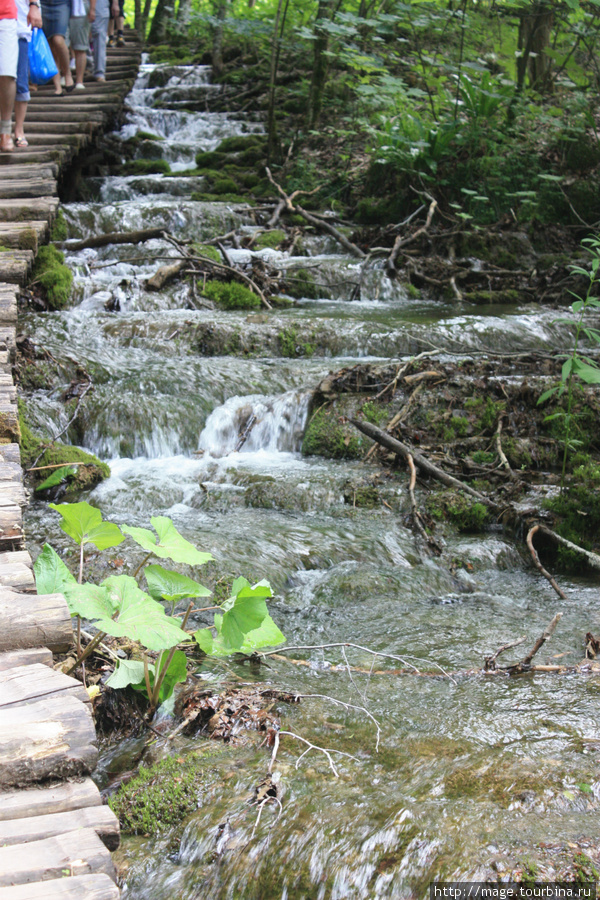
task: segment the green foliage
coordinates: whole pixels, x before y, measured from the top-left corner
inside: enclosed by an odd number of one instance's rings
[[[39,484],[35,486],[35,491],[42,491],[60,485],[63,481],[72,479],[77,473],[77,468],[73,466],[62,466],[56,470]]]
[[[277,248],[286,238],[286,233],[280,229],[273,229],[275,230],[264,231],[258,236],[253,246],[256,250],[267,248]]]
[[[169,163],[163,159],[138,159],[128,161],[123,168],[126,175],[133,175],[170,174],[171,171]]]
[[[155,599],[162,599],[174,604],[183,599],[210,596],[211,592],[202,585],[182,574],[166,569],[159,565],[150,565],[145,568],[144,573],[150,595]]]
[[[250,653],[266,646],[274,646],[284,641],[284,636],[277,627],[268,613],[265,600],[273,595],[268,582],[262,581],[253,586],[243,577],[239,577],[233,583],[230,596],[220,605],[223,612],[214,615],[214,632],[209,628],[200,629],[193,636],[202,651],[208,655],[220,657],[229,655],[235,652]]]
[[[58,242],[66,241],[68,236],[68,229],[62,208],[59,208],[52,226],[50,234],[51,241]]]
[[[117,793],[109,798],[109,805],[119,819],[123,831],[130,834],[157,835],[177,828],[181,832],[185,818],[198,809],[210,774],[205,762],[205,754],[197,752],[186,755],[182,760],[180,756],[163,759],[149,767],[143,766],[132,779],[122,786]]]
[[[362,414],[367,421],[381,428],[391,417],[388,405],[386,404],[381,404],[375,401],[368,400],[363,404],[361,410]]]
[[[585,315],[589,310],[600,308],[600,301],[594,295],[600,282],[600,237],[585,238],[582,243],[592,257],[589,271],[575,264],[569,267],[572,273],[582,276],[589,281],[585,298],[574,294],[576,299],[571,305],[571,310],[575,319],[560,319],[575,328],[573,347],[569,354],[560,354],[563,359],[560,382],[543,393],[538,400],[538,404],[543,404],[552,397],[559,398],[566,394],[566,409],[559,409],[544,418],[546,422],[561,420],[564,427],[564,445],[562,465],[561,491],[564,490],[568,454],[582,443],[572,436],[575,418],[574,409],[574,386],[576,381],[591,385],[600,385],[600,367],[594,359],[581,354],[579,348],[581,339],[584,335],[593,343],[600,344],[600,332],[584,323]]]
[[[195,242],[190,245],[192,252],[212,260],[215,262],[222,262],[221,254],[217,248],[209,244],[195,243]]]
[[[122,526],[122,531],[133,539],[143,549],[161,558],[168,558],[176,562],[192,565],[202,565],[213,559],[212,554],[199,551],[178,532],[169,517],[159,516],[151,518],[151,524],[155,529],[159,540],[150,530],[138,527]]]
[[[50,508],[55,509],[62,516],[61,529],[80,545],[92,543],[100,550],[116,546],[123,542],[124,538],[119,529],[115,524],[103,521],[101,511],[84,502],[69,504],[49,504]]]
[[[42,551],[34,563],[34,570],[37,590],[40,595],[62,593],[72,585],[76,583],[76,579],[56,552],[50,545],[44,544]]]
[[[134,689],[148,695],[145,675],[147,666],[149,683],[151,690],[149,700],[158,683],[157,703],[161,704],[167,701],[172,695],[177,684],[186,682],[187,676],[187,657],[183,651],[177,650],[172,654],[163,651],[158,658],[157,665],[147,664],[138,660],[121,660],[115,670],[105,684],[114,689],[124,689],[130,686]]]
[[[65,594],[71,613],[90,620],[98,630],[116,637],[127,637],[142,644],[146,648],[156,651],[172,648],[184,639],[179,620],[166,616],[163,606],[139,588],[134,578],[124,575],[107,577],[99,586],[89,583],[73,585],[66,590]]]
[[[357,459],[362,458],[371,443],[359,433],[341,417],[336,414],[335,409],[319,409],[311,418],[306,429],[302,445],[302,454],[307,455],[317,455],[335,459]]]
[[[33,270],[33,281],[42,288],[48,305],[52,309],[61,309],[67,306],[70,299],[73,277],[72,273],[68,267],[64,265],[64,255],[52,245],[48,245],[39,248]]]
[[[298,334],[297,329],[293,326],[288,326],[281,330],[278,335],[281,356],[289,358],[310,357],[314,355],[315,349],[314,345],[308,342],[300,343],[298,339]]]
[[[260,307],[261,303],[260,299],[257,295],[240,283],[236,282],[207,281],[203,289],[203,294],[224,309],[255,309]]]

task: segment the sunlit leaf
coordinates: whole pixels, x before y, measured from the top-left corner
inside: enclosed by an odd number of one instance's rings
[[[213,559],[212,554],[199,551],[176,530],[171,519],[163,516],[151,517],[151,523],[158,535],[158,541],[155,534],[148,529],[136,527],[122,526],[123,532],[131,536],[135,542],[145,550],[152,553],[161,558],[169,558],[176,562],[183,563],[194,566],[203,564]]]
[[[163,599],[173,603],[186,598],[205,597],[212,595],[210,591],[202,585],[182,574],[167,570],[159,565],[150,565],[145,568],[144,573],[150,595],[155,599]]]
[[[110,677],[106,680],[106,685],[114,689],[124,689],[129,686],[145,685],[144,666],[143,661],[135,660],[120,660],[117,667]]]
[[[60,484],[69,477],[77,473],[77,468],[71,465],[67,466],[63,466],[57,469],[42,482],[35,487],[35,491],[37,492],[51,488]]]
[[[92,543],[100,550],[119,545],[124,539],[117,525],[103,521],[101,512],[86,502],[68,504],[49,504],[50,508],[59,512],[62,518],[61,526],[62,530],[75,540],[79,544]]]
[[[36,581],[37,594],[63,593],[66,587],[76,583],[76,579],[59,556],[49,544],[45,544],[42,551],[34,563],[34,570]]]
[[[202,651],[207,655],[213,655],[213,637],[210,628],[204,628],[195,632],[193,636]]]
[[[268,614],[265,600],[259,597],[238,595],[232,607],[224,613],[221,628],[221,635],[225,644],[233,649],[239,649],[243,643],[246,634],[258,628]]]

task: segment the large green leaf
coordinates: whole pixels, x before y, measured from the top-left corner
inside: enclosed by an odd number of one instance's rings
[[[591,365],[579,358],[578,358],[573,361],[573,369],[575,374],[583,381],[588,384],[600,384],[600,368],[593,364]]]
[[[139,685],[145,686],[144,663],[138,660],[120,660],[117,667],[110,677],[106,680],[106,685],[114,689],[123,689],[131,685],[135,687]]]
[[[201,650],[208,656],[221,657],[230,656],[234,651],[249,654],[265,647],[273,647],[285,641],[285,637],[276,625],[268,613],[259,627],[246,635],[240,647],[234,650],[226,646],[220,634],[214,635],[208,627],[195,632],[194,637]]]
[[[151,523],[158,535],[158,541],[153,533],[148,529],[136,527],[122,526],[122,531],[131,536],[136,543],[147,551],[152,553],[161,558],[168,558],[174,561],[194,566],[203,564],[213,559],[212,554],[200,552],[176,530],[171,519],[163,516],[151,517]]]
[[[144,573],[150,595],[156,599],[162,599],[172,602],[187,598],[202,597],[210,596],[211,592],[202,585],[182,574],[167,570],[159,565],[150,565],[145,568]]]
[[[149,649],[158,651],[172,647],[186,638],[179,621],[166,616],[162,605],[143,592],[132,577],[123,575],[110,577],[98,586],[90,584],[74,585],[67,591],[67,599],[71,613],[90,619],[99,630],[116,637],[126,637],[139,642]]]
[[[60,484],[67,478],[72,475],[77,474],[77,467],[70,465],[66,466],[63,466],[57,469],[42,482],[35,487],[35,491],[37,492],[51,488]]]
[[[268,614],[266,603],[262,597],[250,596],[242,596],[238,594],[232,607],[224,613],[220,633],[225,645],[234,650],[241,648],[245,635],[259,627]]]
[[[121,660],[118,666],[106,682],[108,686],[114,689],[123,689],[130,686],[147,694],[143,662],[136,660]],[[160,688],[158,701],[160,705],[170,698],[173,693],[176,684],[185,682],[187,678],[187,659],[183,651],[175,651],[167,670]],[[150,687],[154,687],[156,675],[156,667],[150,663],[148,668]],[[159,674],[163,672],[169,654],[165,651],[160,655],[158,668]]]
[[[63,593],[65,589],[76,582],[75,578],[53,548],[49,544],[45,544],[41,553],[34,564],[37,592],[41,594]]]
[[[124,538],[117,525],[103,521],[101,511],[84,502],[69,504],[56,504],[50,503],[49,506],[59,512],[62,517],[61,528],[79,544],[93,543],[100,551],[121,544]]]

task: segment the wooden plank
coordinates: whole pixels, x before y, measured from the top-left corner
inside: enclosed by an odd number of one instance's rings
[[[20,465],[14,463],[0,462],[0,481],[8,481],[21,482],[23,477],[23,471]]]
[[[0,651],[46,646],[54,652],[65,652],[73,645],[73,635],[71,619],[63,594],[32,595],[14,592],[0,587]]]
[[[50,196],[56,195],[57,189],[56,183],[53,179],[45,181],[32,178],[12,181],[5,181],[3,178],[0,182],[0,199],[27,198],[32,198]],[[0,269],[0,279],[7,280],[2,271]]]
[[[35,176],[36,179],[51,179],[57,177],[59,168],[57,164],[53,163],[42,165],[32,163],[18,164],[2,169],[1,175],[3,181],[10,180],[20,180],[29,178]]]
[[[99,790],[93,781],[89,778],[76,781],[72,781],[45,787],[34,787],[23,790],[0,793],[0,821],[14,820],[34,816],[42,816],[90,807],[102,806],[102,802]]]
[[[27,504],[27,497],[22,483],[11,481],[0,481],[0,508],[16,506],[25,507]],[[9,411],[5,410],[2,403],[0,403],[0,435],[9,428]]]
[[[45,221],[32,221],[21,223],[0,223],[0,244],[5,247],[24,248],[28,247],[37,252],[38,244],[44,241],[48,235],[48,223]],[[3,170],[0,168],[0,178],[3,174]]]
[[[15,325],[17,321],[17,289],[13,288],[12,292],[7,292],[0,295],[0,324],[5,325]],[[1,217],[1,210],[0,208],[0,219]]]
[[[0,889],[0,900],[119,900],[120,893],[118,888],[107,874],[91,874],[76,877],[60,878],[50,881],[38,882],[26,885],[20,885]]]
[[[0,552],[0,565],[7,563],[20,563],[26,566],[31,570],[33,570],[33,563],[30,555],[27,550]]]
[[[40,663],[36,663],[6,670],[0,673],[0,711],[22,704],[27,704],[58,696],[67,695],[75,697],[85,704],[91,701],[85,688],[79,681],[53,669],[49,671],[47,667]]]
[[[59,200],[57,197],[26,199],[19,198],[4,200],[0,207],[0,221],[25,221],[31,219],[43,219],[49,221],[54,219],[59,205]],[[53,145],[59,142],[53,141]]]
[[[21,461],[20,454],[20,448],[18,443],[9,443],[7,444],[0,444],[0,459],[5,462],[10,463],[16,463],[20,465]]]
[[[33,664],[41,664],[51,667],[53,666],[53,659],[51,651],[47,648],[41,647],[35,649],[8,651],[0,653],[0,672],[20,666],[25,666]],[[1,800],[0,803],[0,820],[2,819],[1,808]]]
[[[70,872],[71,876],[95,873],[103,873],[115,880],[116,874],[109,852],[97,836],[93,829],[81,829],[30,843],[0,848],[0,887],[65,878],[65,874]]]
[[[117,850],[120,841],[119,822],[113,811],[107,806],[101,805],[76,810],[29,817],[0,823],[0,846],[9,846],[22,843],[29,843],[80,829],[92,828],[109,850]]]
[[[0,709],[0,789],[30,787],[34,782],[49,778],[61,779],[90,774],[97,762],[98,752],[94,744],[96,737],[93,721],[88,708],[73,696],[63,694],[40,702]],[[2,865],[0,865],[0,884],[2,884]]]
[[[0,279],[6,282],[23,285],[27,279],[30,267],[26,260],[15,257],[10,257],[5,253],[0,253]],[[10,184],[7,188],[5,181],[0,184],[0,199],[2,199],[2,195],[6,193],[10,193]]]
[[[19,592],[35,592],[35,580],[31,569],[21,563],[0,563],[0,586],[10,588]]]

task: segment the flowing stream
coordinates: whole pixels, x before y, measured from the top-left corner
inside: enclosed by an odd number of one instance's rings
[[[575,663],[582,657],[582,635],[600,630],[597,586],[586,581],[562,579],[568,600],[558,602],[547,584],[500,531],[476,537],[451,537],[443,562],[423,556],[404,520],[406,479],[382,474],[381,494],[389,506],[356,510],[348,499],[348,486],[365,475],[363,464],[302,457],[299,452],[312,388],[330,371],[360,360],[397,359],[435,345],[450,352],[558,348],[562,337],[553,312],[536,306],[486,309],[414,299],[372,267],[356,302],[342,286],[333,300],[304,300],[291,309],[262,315],[191,309],[185,282],[146,294],[142,282],[177,251],[161,239],[138,246],[117,246],[71,253],[67,260],[75,274],[76,303],[66,311],[22,316],[21,328],[70,372],[75,361],[91,375],[96,389],[85,400],[78,442],[110,463],[112,476],[92,492],[91,499],[112,522],[149,526],[150,515],[169,515],[187,538],[216,557],[218,572],[270,580],[277,594],[269,610],[291,645],[347,641],[400,656],[418,668],[451,672],[480,666],[485,655],[526,632],[529,647],[559,608],[564,614],[553,644],[541,655]],[[233,662],[235,674],[315,697],[293,706],[279,705],[284,728],[355,758],[335,756],[338,778],[314,750],[295,766],[304,745],[283,737],[277,765],[285,790],[281,812],[270,803],[253,835],[258,810],[247,802],[266,772],[270,751],[252,744],[215,755],[218,777],[187,824],[181,845],[174,851],[167,836],[124,838],[119,857],[124,875],[123,900],[191,900],[199,897],[321,900],[424,897],[430,880],[500,877],[539,858],[549,878],[564,855],[597,836],[600,826],[600,779],[597,768],[600,684],[582,677],[452,678],[376,674],[388,665],[350,648],[347,657],[366,674],[330,670],[344,659],[334,650],[303,650],[308,667],[274,661],[257,674]],[[229,204],[193,202],[188,197],[202,179],[178,176],[103,177],[93,186],[97,200],[65,206],[71,236],[165,226],[180,238],[206,239],[253,223]],[[160,136],[174,173],[191,167],[196,151],[213,149],[224,137],[260,129],[260,123],[225,114],[184,112],[179,105],[216,90],[203,67],[178,67],[160,87],[147,86],[156,66],[144,65],[131,96],[123,140],[143,129]],[[198,328],[280,331],[314,322],[333,339],[308,359],[203,355],[197,341]],[[337,285],[356,276],[356,263],[327,239],[312,239],[304,245],[321,278]],[[69,542],[45,502],[33,501],[27,515],[28,543],[34,555],[45,539],[64,552]],[[37,390],[28,405],[37,425],[56,435],[68,421],[59,391]],[[98,777],[103,786],[134,763],[145,740],[128,739],[103,751]],[[144,761],[190,752],[202,739],[181,738],[170,744],[158,738]],[[324,696],[367,707],[382,727],[378,750],[374,723],[361,712],[347,712]],[[261,250],[281,267],[306,265],[307,259]],[[200,675],[210,683],[227,677],[222,665],[204,663]],[[239,430],[252,414],[258,421],[241,450],[236,452]],[[117,551],[129,572],[140,560],[125,544]],[[469,565],[450,572],[451,557]]]

